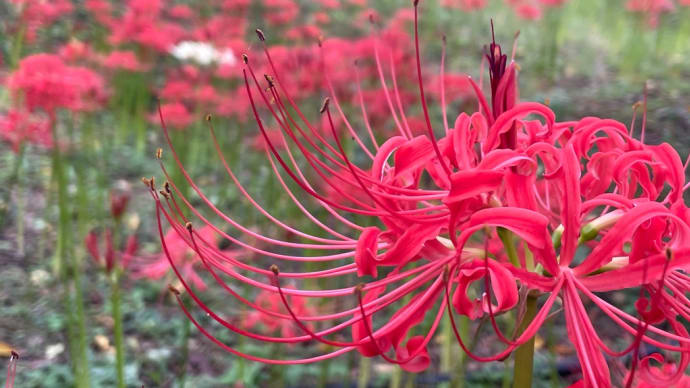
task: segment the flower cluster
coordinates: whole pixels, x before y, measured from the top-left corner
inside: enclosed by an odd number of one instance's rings
[[[244,226],[217,208],[185,171],[185,179],[215,218],[220,217],[233,232],[214,224],[169,180],[160,192],[148,181],[155,204],[163,250],[181,283],[200,309],[225,328],[255,340],[287,344],[316,341],[336,348],[328,353],[292,360],[269,359],[243,353],[213,336],[177,297],[183,310],[202,333],[229,352],[252,360],[280,364],[316,362],[355,350],[366,356],[380,356],[413,372],[423,371],[431,364],[427,348],[445,314],[451,320],[459,346],[473,359],[484,362],[502,360],[535,335],[547,318],[560,311],[565,317],[567,332],[580,360],[583,386],[603,387],[612,385],[609,359],[633,354],[626,383],[670,384],[680,379],[689,362],[690,338],[684,324],[690,317],[690,277],[684,273],[690,263],[690,212],[683,201],[686,168],[672,145],[646,145],[644,118],[639,136],[619,121],[594,117],[561,122],[546,104],[519,101],[518,67],[494,41],[486,49],[490,95],[485,95],[482,83],[466,78],[477,100],[477,112],[459,114],[449,126],[443,101],[441,123],[433,121],[427,105],[417,29],[417,8],[415,2],[413,74],[418,86],[416,101],[422,113],[423,132],[414,134],[408,125],[407,110],[397,89],[386,92],[388,114],[394,118],[396,132],[383,138],[367,124],[358,129],[342,109],[336,92],[329,84],[329,66],[320,65],[330,95],[321,108],[323,130],[297,106],[289,73],[274,65],[272,50],[264,49],[268,66],[259,74],[252,58],[244,55],[243,82],[251,110],[267,148],[269,162],[285,194],[321,233],[313,235],[271,215],[242,185],[223,156],[211,128],[218,155],[231,180],[254,209],[295,239],[271,238]],[[258,334],[231,322],[205,304],[174,256],[170,233],[191,249],[219,286],[250,309],[297,326],[301,330],[277,336]],[[488,319],[503,349],[488,356],[473,353],[455,328],[455,315]],[[630,345],[617,350],[595,329],[584,304],[591,303],[629,335]],[[501,331],[496,315],[513,310],[521,320],[530,297],[540,306],[521,332],[510,335]],[[268,269],[217,249],[216,235],[273,262]],[[635,313],[626,312],[603,296],[605,292],[638,288]],[[639,358],[643,342],[680,355],[677,365],[658,369],[649,362],[664,360],[659,352]],[[274,301],[270,306],[250,301],[232,286],[233,282],[249,285]],[[320,311],[305,310],[299,298],[327,300]],[[345,152],[345,136],[360,148],[354,154]],[[169,140],[175,164],[186,171]],[[321,263],[319,270],[305,270],[304,263]],[[365,104],[360,100],[364,123],[368,123]],[[185,206],[196,221],[192,222],[180,209]],[[355,284],[338,287],[343,278]],[[172,226],[164,237],[163,223]],[[261,241],[265,248],[248,241]]]
[[[4,114],[0,115],[0,138],[10,143],[16,153],[25,141],[45,147],[51,147],[54,142],[51,131],[57,109],[65,109],[76,112],[90,111],[99,108],[106,99],[104,80],[99,74],[85,67],[68,65],[59,56],[50,54],[35,54],[21,60],[18,69],[9,75],[5,81],[14,98],[13,107]]]

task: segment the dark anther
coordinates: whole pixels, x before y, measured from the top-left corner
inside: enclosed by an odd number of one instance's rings
[[[210,122],[212,120],[212,116],[211,114],[207,114],[205,118],[206,121]]]
[[[257,28],[255,31],[258,37],[262,42],[265,41],[265,36],[262,30]]]
[[[322,105],[320,109],[320,113],[324,113],[328,107],[330,100],[327,96],[324,100]]]
[[[270,267],[270,269],[274,274],[274,275],[278,276],[280,272],[278,266],[274,264],[273,263]]]
[[[248,64],[248,56],[246,54],[242,54],[242,59],[245,64]]]
[[[163,152],[162,148],[158,148],[156,152],[156,157],[157,159],[161,159],[162,157],[162,152]]]
[[[269,85],[269,88],[272,88],[274,85],[274,81],[273,77],[267,74],[264,74],[264,78],[265,78]]]
[[[355,286],[353,291],[355,295],[360,295],[362,292],[365,286],[365,284],[363,283],[361,283],[356,286]]]
[[[185,225],[186,229],[191,232],[192,228],[193,227],[191,222],[186,222]]]
[[[167,181],[166,181],[163,186],[164,189],[166,193],[171,194],[170,183]]]
[[[175,287],[172,285],[168,285],[168,287],[169,291],[175,295],[180,295],[180,291]]]

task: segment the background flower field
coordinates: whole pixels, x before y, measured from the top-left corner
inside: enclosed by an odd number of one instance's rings
[[[364,126],[360,111],[363,106],[376,133],[385,136],[395,129],[373,55],[379,49],[386,74],[408,114],[406,125],[415,135],[425,132],[423,113],[417,99],[411,2],[351,0],[214,0],[210,1],[0,0],[0,334],[0,370],[16,366],[15,387],[75,386],[111,387],[122,381],[131,387],[310,386],[316,387],[488,386],[511,385],[512,360],[483,364],[466,359],[455,345],[449,346],[450,330],[445,327],[430,346],[431,368],[415,375],[377,358],[362,358],[356,351],[316,365],[269,366],[233,357],[206,339],[186,318],[167,287],[182,288],[160,247],[154,204],[140,178],[154,176],[160,187],[165,180],[155,154],[160,146],[173,181],[198,204],[202,202],[175,167],[161,129],[161,115],[170,127],[172,142],[189,172],[216,206],[250,229],[289,240],[298,239],[257,214],[230,181],[218,157],[205,119],[211,114],[220,149],[245,189],[282,220],[303,220],[298,229],[318,235],[318,229],[290,205],[265,157],[268,147],[254,120],[242,77],[243,53],[257,66],[258,75],[269,71],[255,29],[260,27],[288,87],[309,117],[317,117],[322,99],[329,94],[323,65],[339,100],[358,128]],[[690,8],[688,0],[559,0],[437,0],[420,2],[420,26],[425,82],[433,121],[442,121],[441,98],[447,99],[450,121],[461,112],[477,109],[468,75],[479,80],[484,47],[491,41],[491,19],[497,40],[509,53],[515,38],[521,100],[545,102],[563,122],[587,116],[611,117],[625,123],[642,114],[645,93],[646,143],[670,142],[684,159],[690,151]],[[268,334],[288,336],[301,334],[297,325],[275,322],[228,299],[186,244],[168,230],[163,230],[170,254],[194,288],[204,291],[204,301],[236,324]],[[575,382],[581,374],[575,353],[567,341],[562,316],[548,322],[536,339],[535,386],[556,387]],[[254,355],[279,357],[303,356],[324,344],[267,347],[217,329],[218,338]],[[261,265],[263,259],[201,229],[221,250]],[[281,300],[245,286],[241,291],[269,309],[281,310]],[[594,315],[591,319],[603,337],[615,339],[619,328]],[[307,313],[318,307],[294,297],[291,305]],[[470,334],[479,330],[482,320],[460,322]],[[495,344],[478,336],[474,349],[493,349]],[[605,296],[612,300],[627,300],[625,291]],[[442,51],[446,53],[443,76],[439,73]],[[279,137],[281,129],[268,127],[267,134]],[[304,264],[310,271],[320,270],[319,263]],[[21,358],[10,361],[13,349]],[[328,196],[344,201],[336,191]]]

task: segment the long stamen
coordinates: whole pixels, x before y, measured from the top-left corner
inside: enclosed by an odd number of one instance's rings
[[[418,0],[414,0],[414,26],[416,62],[418,83],[420,94],[421,103],[423,110],[429,137],[439,162],[447,176],[450,177],[451,171],[441,153],[436,140],[431,123],[425,97],[422,77],[418,27]]]
[[[19,355],[15,350],[11,350],[10,354],[10,358],[8,364],[7,375],[6,379],[5,388],[13,388],[16,374],[16,368],[19,357]]]
[[[440,66],[440,81],[441,107],[442,111],[444,128],[446,133],[448,133],[449,129],[447,113],[446,99],[445,92],[445,64],[447,44],[447,40],[445,34],[442,37],[442,50]]]

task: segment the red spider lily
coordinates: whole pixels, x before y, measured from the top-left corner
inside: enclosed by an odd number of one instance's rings
[[[7,86],[15,96],[23,98],[23,103],[30,112],[40,108],[52,116],[57,108],[63,108],[75,111],[85,111],[92,110],[101,105],[106,98],[103,79],[96,73],[84,67],[67,66],[58,56],[47,54],[35,54],[21,60],[18,69],[7,78]]]
[[[186,172],[168,138],[162,110],[161,121],[176,164],[208,210],[238,232],[229,234],[209,221],[171,181],[158,193],[148,180],[155,203],[163,250],[182,284],[199,308],[227,329],[256,340],[287,344],[314,340],[338,348],[330,353],[292,360],[267,359],[243,353],[212,336],[179,299],[181,308],[204,335],[231,353],[266,363],[291,364],[324,360],[355,349],[365,356],[379,356],[410,371],[420,372],[430,364],[427,347],[446,311],[454,326],[456,312],[473,318],[488,316],[497,337],[506,347],[492,356],[471,353],[455,329],[458,344],[476,361],[500,361],[535,335],[558,300],[562,303],[568,335],[580,359],[584,386],[605,387],[612,383],[605,356],[634,355],[630,375],[649,380],[651,355],[637,361],[642,342],[682,355],[672,375],[655,377],[671,383],[680,378],[689,361],[690,339],[682,323],[690,317],[690,301],[684,295],[690,288],[690,278],[683,271],[690,263],[690,214],[681,197],[686,188],[683,162],[669,144],[652,146],[634,138],[631,130],[613,120],[588,117],[578,121],[559,122],[547,105],[519,101],[517,85],[518,68],[494,41],[486,49],[491,94],[489,101],[478,83],[468,78],[478,103],[478,113],[458,115],[452,127],[446,122],[433,124],[427,107],[417,30],[417,5],[414,18],[414,65],[425,134],[413,137],[397,88],[387,91],[389,113],[398,133],[379,143],[369,124],[359,131],[344,113],[330,81],[329,68],[320,65],[330,95],[321,108],[331,134],[323,134],[297,105],[268,49],[264,50],[271,74],[259,77],[250,58],[244,57],[243,77],[252,112],[268,148],[270,166],[292,203],[324,233],[312,235],[274,217],[244,188],[224,158],[211,125],[210,132],[219,157],[231,180],[250,204],[276,226],[300,238],[299,242],[270,238],[245,227],[216,207]],[[170,241],[173,235],[181,249],[192,251],[221,287],[249,308],[298,325],[302,332],[290,336],[274,337],[254,333],[222,318],[206,305],[179,270]],[[587,299],[634,338],[625,350],[612,349],[597,333],[584,307]],[[534,319],[512,337],[502,332],[495,316],[500,312],[523,308],[527,294],[543,296]],[[268,271],[221,252],[214,241],[217,235],[289,269],[283,273],[275,263]],[[230,279],[279,296],[288,313],[271,311],[245,298],[228,284]],[[628,314],[595,293],[638,287],[637,315]],[[331,299],[329,306],[343,306],[342,300],[356,299],[356,307],[310,314],[296,309],[295,297]],[[286,181],[291,181],[330,214],[331,223],[322,222]],[[356,159],[346,153],[339,132],[351,138],[360,148]],[[314,271],[292,271],[305,262],[332,263],[331,268]],[[332,289],[305,289],[304,282],[313,279],[329,279]],[[486,292],[473,301],[466,293],[469,287],[479,281]],[[410,334],[429,314],[433,324],[419,337]],[[338,288],[335,279],[356,277],[364,284]],[[184,205],[203,226],[198,230],[180,210]],[[373,318],[393,309],[395,313],[380,327]],[[283,132],[279,141],[267,131],[270,120]],[[247,243],[247,238],[271,245],[265,249]],[[352,341],[330,339],[349,331]],[[165,221],[172,226],[167,235],[162,234]],[[577,252],[590,250],[582,260]],[[284,284],[302,281],[292,289]],[[305,256],[304,249],[320,253]]]

